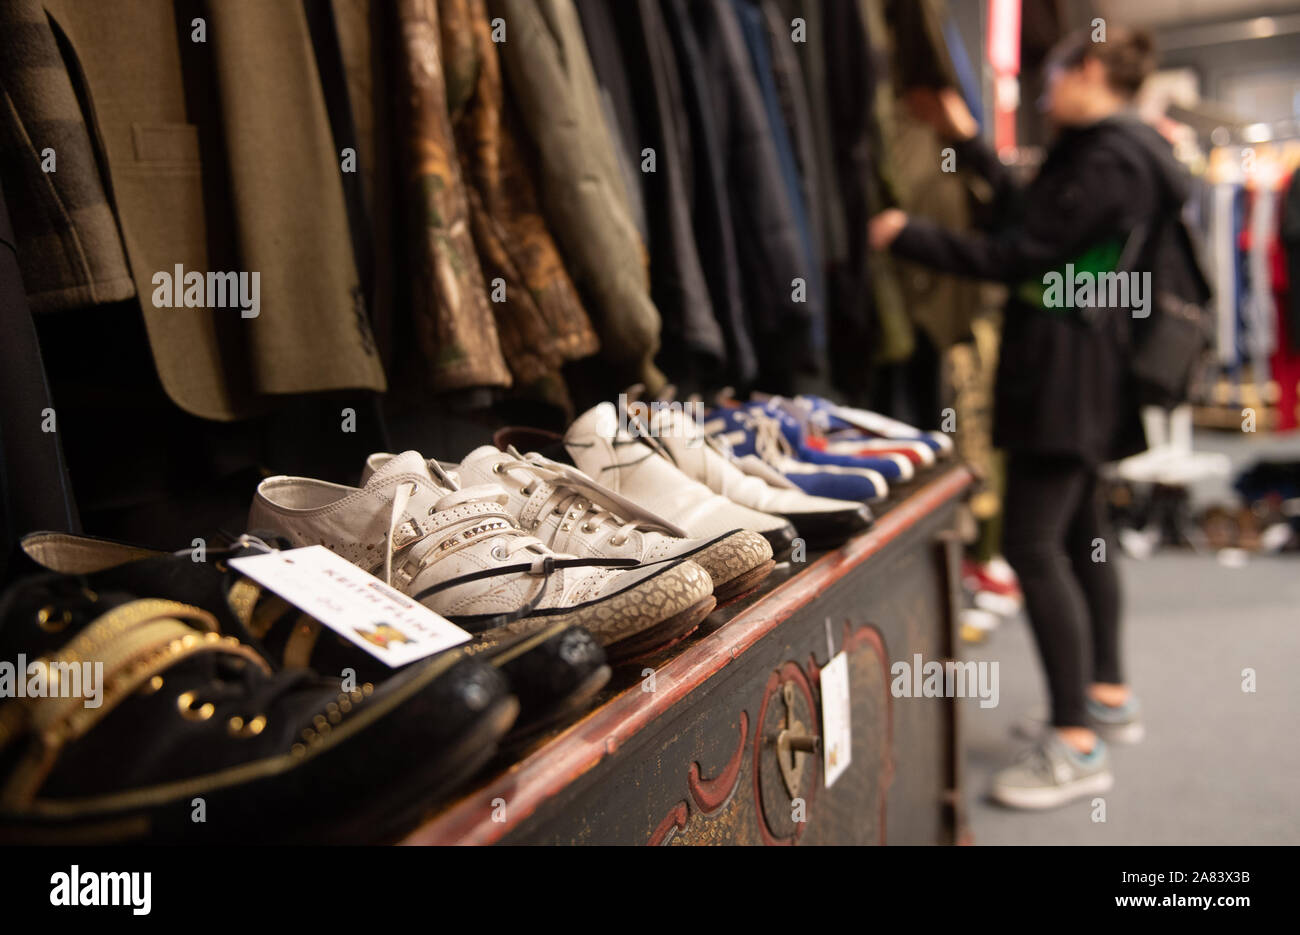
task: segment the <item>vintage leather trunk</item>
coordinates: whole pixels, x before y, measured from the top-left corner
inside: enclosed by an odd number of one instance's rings
[[[957,709],[954,699],[892,697],[890,667],[896,662],[954,658],[960,550],[954,530],[958,505],[973,481],[964,467],[928,471],[881,511],[872,529],[840,549],[780,568],[759,593],[714,614],[685,647],[618,673],[600,705],[575,724],[545,739],[408,835],[405,843],[806,844],[961,843],[965,835],[961,805]],[[824,786],[822,755],[816,748],[821,730],[819,678],[833,651],[849,654],[851,763],[830,789]]]

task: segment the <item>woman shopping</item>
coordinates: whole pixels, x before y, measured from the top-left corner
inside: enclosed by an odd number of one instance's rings
[[[1011,807],[1046,808],[1110,789],[1113,779],[1106,741],[1131,742],[1141,737],[1139,705],[1122,668],[1119,582],[1097,495],[1098,466],[1144,449],[1138,406],[1126,369],[1125,350],[1131,315],[1140,314],[1142,271],[1125,267],[1135,241],[1163,212],[1179,212],[1190,184],[1164,139],[1130,114],[1133,99],[1154,65],[1152,42],[1144,33],[1111,27],[1104,43],[1082,35],[1064,39],[1047,58],[1044,109],[1057,134],[1040,171],[1023,190],[977,136],[977,128],[955,91],[932,93],[912,102],[955,146],[958,164],[986,177],[994,191],[995,231],[957,233],[891,209],[871,219],[871,246],[946,272],[1005,283],[1010,287],[996,386],[994,441],[1008,453],[1003,550],[1019,577],[1051,699],[1051,724],[1031,754],[996,774],[991,795]],[[1116,302],[1113,277],[1114,271],[1131,279],[1128,297]],[[1077,289],[1082,277],[1094,276],[1091,290]]]

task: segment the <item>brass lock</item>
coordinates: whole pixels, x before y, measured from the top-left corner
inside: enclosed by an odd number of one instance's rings
[[[785,662],[773,673],[764,689],[754,747],[754,764],[761,835],[765,843],[793,843],[807,826],[810,803],[817,790],[821,741],[817,735],[818,717],[814,692],[803,670],[795,662]]]
[[[821,748],[821,738],[811,734],[797,715],[795,704],[795,687],[793,682],[787,681],[781,686],[781,695],[785,710],[781,730],[773,737],[769,737],[769,742],[775,745],[778,764],[787,793],[792,800],[800,796],[806,763],[809,756],[819,753]]]

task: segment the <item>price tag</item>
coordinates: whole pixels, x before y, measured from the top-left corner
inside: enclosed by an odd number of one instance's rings
[[[323,624],[391,666],[399,667],[470,640],[471,635],[436,613],[385,585],[382,581],[320,545],[231,559],[229,565],[319,620]]]
[[[829,789],[851,763],[850,693],[848,659],[843,650],[834,656],[819,676],[822,704],[822,728],[825,786]]]

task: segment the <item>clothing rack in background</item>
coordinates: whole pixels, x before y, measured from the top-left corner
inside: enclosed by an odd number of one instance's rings
[[[1196,421],[1201,426],[1231,430],[1288,431],[1300,425],[1300,297],[1292,285],[1300,276],[1300,194],[1294,181],[1300,162],[1300,128],[1294,120],[1216,128],[1209,136],[1216,144],[1210,151],[1191,210],[1204,235],[1214,286],[1214,362],[1197,400]]]

